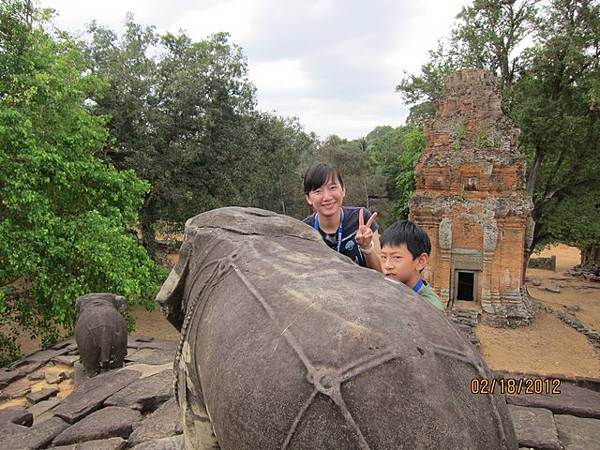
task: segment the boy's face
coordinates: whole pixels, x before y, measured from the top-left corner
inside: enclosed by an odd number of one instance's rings
[[[337,178],[337,176],[332,176],[322,186],[309,192],[306,196],[307,203],[314,208],[317,213],[322,216],[331,216],[339,213],[339,210],[342,206],[343,200],[345,196],[345,189],[341,184]]]
[[[384,275],[391,278],[413,287],[416,283],[420,275],[420,271],[427,265],[428,259],[428,255],[423,253],[415,258],[404,243],[399,245],[384,245],[381,250],[380,256]]]

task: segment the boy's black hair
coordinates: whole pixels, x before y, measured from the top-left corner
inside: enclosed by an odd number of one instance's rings
[[[305,194],[309,194],[313,190],[320,188],[326,181],[332,178],[339,180],[341,187],[345,187],[340,173],[335,165],[331,163],[315,163],[307,170],[304,176],[304,190]]]
[[[386,245],[398,246],[405,244],[412,255],[414,259],[423,253],[430,254],[431,250],[431,243],[427,233],[416,224],[406,220],[402,220],[387,228],[381,236],[380,241],[382,249]]]

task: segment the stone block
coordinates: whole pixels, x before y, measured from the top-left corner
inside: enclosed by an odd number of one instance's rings
[[[30,428],[26,427],[22,427],[9,435],[4,437],[0,442],[0,450],[37,449],[47,446],[52,440],[56,436],[68,427],[68,423],[57,417],[53,417],[43,422],[35,425]]]
[[[165,438],[141,443],[135,446],[132,450],[185,450],[184,437],[183,435],[179,435],[173,437]]]
[[[119,437],[102,440],[96,440],[56,447],[52,447],[52,450],[120,450],[124,449],[127,444],[127,441]]]
[[[31,389],[29,381],[25,379],[20,379],[12,383],[0,391],[0,400],[11,399],[22,397],[29,393]]]
[[[180,412],[177,402],[174,398],[171,398],[160,407],[146,419],[134,426],[134,432],[129,436],[128,445],[135,445],[142,442],[166,438],[183,433]]]
[[[53,360],[54,361],[60,364],[62,364],[70,366],[74,366],[75,362],[79,361],[80,356],[76,355],[59,355],[61,356],[54,357]]]
[[[32,373],[27,376],[27,379],[31,381],[37,381],[42,380],[45,378],[45,374],[42,372],[38,372],[36,373]]]
[[[0,409],[0,426],[10,423],[15,424],[26,426],[30,426],[33,422],[33,415],[25,407],[21,406],[15,406],[7,408]]]
[[[70,338],[66,340],[56,344],[50,348],[53,350],[60,350],[65,349],[70,346],[75,344],[75,342],[74,338]]]
[[[575,417],[570,415],[555,415],[555,420],[560,440],[563,445],[565,450],[587,450],[600,449],[600,420],[596,419]]]
[[[168,363],[159,365],[139,364],[131,363],[126,366],[127,370],[134,370],[140,372],[141,374],[140,378],[145,378],[159,373],[166,370],[172,370],[173,366],[173,363]]]
[[[43,421],[40,417],[45,416],[46,419],[50,417],[45,415],[54,408],[61,403],[62,399],[54,397],[54,398],[39,402],[31,406],[27,409],[33,416],[35,423]]]
[[[63,404],[56,408],[55,414],[70,423],[74,423],[87,415],[100,408],[103,402],[109,397],[139,378],[140,374],[138,371],[126,370],[110,371],[89,379],[80,384],[63,402]]]
[[[30,392],[30,393],[26,395],[27,400],[33,404],[35,404],[43,400],[45,400],[55,395],[59,392],[59,388],[49,388],[45,389],[42,389],[34,392]]]
[[[143,349],[133,352],[125,357],[126,361],[134,362],[140,364],[160,365],[166,363],[173,362],[175,357],[175,351],[166,351],[161,349],[143,348]]]
[[[140,413],[129,408],[119,407],[106,407],[89,415],[65,430],[54,439],[53,445],[63,445],[94,440],[105,439],[116,437],[127,439],[131,433],[133,424],[141,420],[142,417]]]
[[[20,376],[25,376],[30,374],[38,369],[43,366],[46,362],[32,361],[23,360],[17,362],[15,366],[10,366],[9,369],[11,371],[17,371],[22,375]]]
[[[118,392],[106,399],[105,405],[110,406],[126,406],[146,412],[155,410],[160,405],[169,399],[173,395],[172,388],[172,370],[165,370],[157,374],[136,380]]]
[[[541,450],[562,450],[552,412],[542,408],[531,408],[509,405],[509,408],[517,436],[519,445],[526,447],[530,447]]]
[[[0,369],[0,389],[3,389],[11,383],[16,380],[24,376],[25,375],[18,370],[12,370]]]
[[[555,414],[567,414],[581,417],[600,418],[600,392],[593,391],[585,388],[579,387],[563,382],[560,386],[560,394],[546,395],[548,394],[534,394],[506,395],[507,403],[514,405],[538,408],[547,408]]]

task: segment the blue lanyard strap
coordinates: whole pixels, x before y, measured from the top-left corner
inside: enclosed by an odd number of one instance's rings
[[[419,293],[418,292],[422,287],[424,284],[424,282],[422,278],[420,276],[418,281],[412,289],[415,293]]]
[[[344,212],[342,208],[340,211],[340,221],[337,232],[337,252],[340,252],[341,248],[342,237],[343,227]],[[313,221],[313,228],[318,231],[319,229],[318,215],[316,212]]]

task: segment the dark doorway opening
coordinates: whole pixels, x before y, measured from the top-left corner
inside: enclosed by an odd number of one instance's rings
[[[458,279],[457,294],[456,299],[462,301],[474,301],[475,299],[474,291],[475,287],[475,276],[474,272],[458,271]]]

